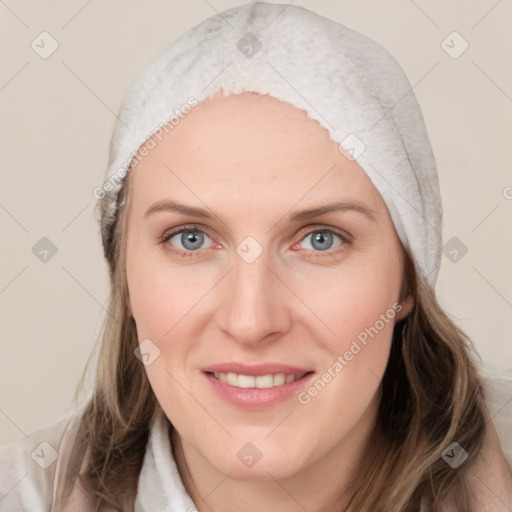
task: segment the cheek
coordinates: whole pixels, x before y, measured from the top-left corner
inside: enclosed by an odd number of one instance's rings
[[[321,345],[323,355],[315,381],[298,396],[298,401],[306,406],[304,412],[319,418],[333,427],[333,440],[340,433],[347,433],[360,419],[377,393],[388,362],[394,327],[402,307],[397,300],[398,296],[400,272],[393,276],[389,273],[385,279],[381,279],[381,273],[366,269],[366,272],[349,272],[344,277],[344,286],[330,287],[327,299],[318,297],[318,304],[324,303],[323,310],[318,314],[335,334],[322,330],[323,334],[319,336],[320,328],[310,334],[317,346]],[[392,264],[388,270],[392,270]]]
[[[318,277],[301,291],[304,297],[307,292],[308,305],[330,329],[333,349],[342,350],[351,340],[355,339],[361,334],[360,338],[364,343],[365,333],[370,328],[374,332],[374,326],[386,338],[390,338],[398,312],[403,308],[399,303],[399,296],[401,285],[400,259],[391,255],[386,258],[361,258],[355,263],[341,266],[337,272]],[[324,336],[324,340],[329,340],[329,336]]]
[[[391,255],[389,258],[370,258],[366,261],[360,259],[357,264],[345,266],[334,279],[326,279],[318,283],[317,291],[312,297],[312,308],[330,329],[326,330],[317,320],[315,330],[309,333],[329,356],[322,361],[319,378],[329,388],[325,394],[321,382],[316,387],[322,390],[322,401],[338,403],[341,396],[345,411],[350,411],[355,419],[369,402],[377,389],[387,366],[395,322],[402,308],[398,300],[401,284],[401,274],[400,259]],[[304,401],[311,400],[316,391],[311,388],[304,396]]]
[[[172,411],[182,403],[191,406],[190,397],[183,390],[179,383],[193,380],[195,368],[190,362],[190,354],[195,345],[196,335],[202,330],[201,316],[207,301],[207,292],[211,287],[212,277],[188,267],[179,268],[147,257],[140,251],[131,254],[127,259],[127,278],[130,297],[139,343],[146,343],[147,351],[157,355],[145,369],[152,387],[160,403],[165,405],[167,411]],[[174,397],[170,404],[170,396]]]
[[[180,319],[187,320],[187,313],[200,299],[204,293],[205,283],[209,282],[205,276],[189,267],[170,266],[161,260],[149,257],[140,250],[127,254],[126,266],[128,287],[132,311],[140,338],[145,337],[160,339],[166,336],[173,327]]]

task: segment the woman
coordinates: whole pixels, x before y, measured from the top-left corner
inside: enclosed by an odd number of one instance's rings
[[[103,246],[110,270],[112,292],[93,393],[76,414],[24,443],[25,449],[39,443],[25,484],[2,478],[9,506],[34,510],[293,511],[486,511],[512,508],[512,475],[485,407],[481,380],[473,357],[471,343],[440,308],[433,293],[441,256],[441,206],[434,160],[421,114],[403,72],[386,51],[365,37],[302,8],[253,2],[206,20],[173,43],[145,69],[126,97],[114,135],[106,181],[94,191],[100,202]],[[51,449],[59,453],[45,469]],[[1,454],[6,460],[16,452],[12,447]]]

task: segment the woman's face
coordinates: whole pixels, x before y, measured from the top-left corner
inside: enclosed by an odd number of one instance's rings
[[[235,478],[285,478],[329,460],[338,465],[355,456],[376,420],[380,383],[387,363],[394,324],[410,310],[410,301],[399,304],[402,275],[402,249],[383,200],[359,165],[345,157],[322,127],[297,108],[267,96],[248,93],[226,97],[219,95],[196,106],[147,154],[131,172],[126,258],[130,308],[135,321],[148,379],[161,406],[178,433],[185,454]]]

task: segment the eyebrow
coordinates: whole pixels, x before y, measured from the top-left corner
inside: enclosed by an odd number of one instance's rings
[[[335,202],[306,209],[296,211],[287,217],[290,222],[300,222],[312,219],[331,212],[340,211],[355,211],[365,216],[375,222],[378,212],[359,202]],[[194,217],[206,219],[212,219],[216,217],[207,210],[182,204],[173,200],[165,199],[157,202],[150,206],[144,214],[144,219],[158,212],[175,212]]]

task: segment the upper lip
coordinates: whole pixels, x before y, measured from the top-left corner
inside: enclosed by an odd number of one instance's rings
[[[279,373],[301,375],[312,371],[312,370],[289,365],[278,364],[274,363],[266,363],[251,365],[234,362],[227,362],[210,365],[202,369],[204,372],[219,373],[233,373],[241,375],[256,376]]]

